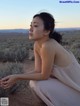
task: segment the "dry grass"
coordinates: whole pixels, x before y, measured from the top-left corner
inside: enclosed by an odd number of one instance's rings
[[[1,61],[0,66],[0,78],[1,78],[8,75],[12,74],[25,73],[29,71],[34,69],[34,63],[33,61],[29,61],[32,60],[34,60],[34,57],[32,52],[34,51],[29,49],[33,49],[33,42],[31,41],[29,41],[28,37],[25,35],[21,34],[17,36],[16,35],[12,36],[10,35],[0,36],[0,63]],[[42,101],[36,102],[37,99],[34,98],[34,96],[31,91],[28,84],[30,82],[28,81],[21,81],[19,82],[14,86],[10,89],[4,90],[1,88],[0,89],[0,97],[5,96],[9,96],[10,100],[10,106],[46,106]],[[80,31],[74,31],[72,32],[61,32],[63,35],[63,41],[62,45],[66,48],[70,49],[72,51],[79,62],[80,64]],[[29,60],[28,59],[28,58],[31,59]],[[27,58],[27,61],[24,60],[26,60]],[[6,63],[3,63],[4,62]],[[16,63],[13,63],[14,62]]]

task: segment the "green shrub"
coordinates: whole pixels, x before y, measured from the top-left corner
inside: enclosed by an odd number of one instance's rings
[[[7,63],[9,62],[1,64],[0,65],[0,78],[2,78],[6,76],[15,74],[19,74],[23,73],[23,64],[21,63]],[[10,95],[8,94],[13,93],[18,92],[22,90],[26,87],[27,87],[28,81],[18,81],[17,83],[10,88],[6,89],[4,89],[0,87],[0,97],[4,97]]]

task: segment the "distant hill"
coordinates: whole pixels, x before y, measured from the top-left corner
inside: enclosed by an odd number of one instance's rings
[[[0,30],[0,33],[28,33],[29,31],[29,29],[2,29],[4,30]],[[56,31],[71,31],[80,30],[80,28],[55,28]]]
[[[80,30],[79,26],[78,28],[55,28],[56,31],[75,31]]]
[[[0,30],[0,33],[28,33],[29,30],[27,29],[2,29],[4,30]]]

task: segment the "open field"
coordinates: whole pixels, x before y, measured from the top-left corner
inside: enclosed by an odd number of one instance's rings
[[[28,39],[28,35],[21,33],[10,33],[4,34],[0,33],[0,62],[8,62],[6,61],[17,62],[15,61],[19,62],[17,61],[21,62],[24,61],[24,60],[29,58],[29,50],[33,49],[33,42]],[[63,39],[62,44],[64,47],[68,47],[69,50],[70,48],[72,52],[77,56],[77,54],[75,54],[77,50],[78,50],[80,46],[79,47],[80,43],[80,31],[67,31],[65,32],[59,32],[63,35]],[[78,59],[79,61],[79,57],[77,57]]]
[[[28,58],[28,51],[32,46],[32,42],[30,41],[29,40],[27,35],[23,34],[18,35],[13,33],[10,34],[12,35],[0,35],[0,61],[4,62],[9,61],[14,62],[18,61],[22,61],[26,58]]]
[[[27,35],[25,34],[19,33],[21,34],[16,33],[12,33],[8,34],[8,33],[4,35],[1,32],[0,34],[0,78],[4,77],[4,76],[12,74],[25,73],[29,71],[34,70],[34,61],[32,61],[34,57],[33,54],[33,43],[35,42],[29,41],[29,40]],[[20,81],[19,83],[14,86],[10,89],[4,90],[1,88],[0,89],[0,97],[7,96],[9,97],[10,101],[10,106],[47,106],[41,101],[39,101],[37,105],[36,102],[37,99],[35,100],[34,96],[31,91],[28,84],[30,82],[28,81]],[[74,31],[70,32],[70,31],[68,32],[60,32],[63,36],[63,38],[62,45],[67,49],[71,50],[77,59],[80,64],[80,31]]]

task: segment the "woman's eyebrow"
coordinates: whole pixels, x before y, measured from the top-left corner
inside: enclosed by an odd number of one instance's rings
[[[35,25],[37,23],[38,25],[38,22],[33,22]]]

